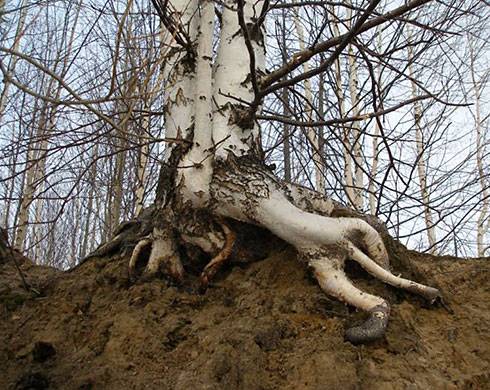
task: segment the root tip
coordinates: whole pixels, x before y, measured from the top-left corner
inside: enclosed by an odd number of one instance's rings
[[[388,324],[389,314],[389,305],[379,305],[372,310],[368,319],[361,325],[347,329],[345,333],[345,339],[355,345],[366,343],[379,339],[384,335]]]
[[[429,287],[425,289],[424,289],[421,294],[430,304],[435,304],[440,301],[442,300],[442,296],[441,291],[435,288]]]

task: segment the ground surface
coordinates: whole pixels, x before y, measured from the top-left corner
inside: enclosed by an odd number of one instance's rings
[[[424,389],[490,389],[490,260],[462,260],[424,256],[414,253],[406,253],[405,263],[394,264],[403,274],[440,287],[444,292],[449,308],[428,306],[419,298],[382,285],[354,267],[349,271],[357,284],[388,299],[394,305],[386,338],[370,345],[355,346],[343,341],[344,328],[363,319],[363,315],[324,295],[317,286],[305,266],[297,261],[291,250],[283,250],[261,262],[243,266],[232,266],[219,274],[215,282],[205,295],[193,294],[190,289],[173,287],[163,280],[132,284],[127,277],[127,258],[93,259],[68,273],[32,266],[26,260],[22,266],[29,280],[42,294],[35,299],[23,292],[12,261],[0,265],[0,388],[109,389]]]

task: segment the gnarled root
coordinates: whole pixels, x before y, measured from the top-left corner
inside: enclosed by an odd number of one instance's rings
[[[198,247],[206,253],[214,256],[201,273],[200,280],[200,291],[205,292],[211,280],[225,262],[230,258],[236,239],[236,234],[222,218],[211,218],[206,214],[197,212],[192,214],[192,218],[187,218],[180,226],[179,242],[188,244]],[[175,282],[182,283],[184,276],[184,269],[180,260],[177,244],[178,240],[173,229],[166,227],[154,228],[152,234],[142,238],[136,245],[132,253],[129,263],[129,274],[131,279],[135,279],[137,262],[143,250],[151,245],[150,257],[144,271],[144,277],[150,277],[156,275],[159,270],[172,278]]]
[[[309,266],[313,268],[313,272],[321,287],[327,294],[333,296],[343,302],[370,313],[369,319],[359,326],[354,327],[346,330],[345,337],[347,340],[355,344],[372,341],[383,336],[387,328],[390,310],[389,304],[381,298],[370,294],[365,293],[355,287],[347,277],[342,269],[344,258],[339,256],[339,252],[330,253],[330,258],[315,259],[309,261]]]
[[[236,238],[235,232],[228,227],[226,223],[222,222],[221,221],[220,225],[223,230],[225,237],[225,243],[223,247],[220,251],[206,266],[201,274],[200,279],[201,281],[200,290],[202,293],[206,291],[210,281],[225,262],[230,258]]]
[[[140,241],[138,242],[133,251],[130,259],[128,271],[129,271],[129,275],[131,280],[134,280],[136,277],[136,265],[139,258],[143,249],[149,246],[153,243],[153,240],[149,237],[145,237]]]

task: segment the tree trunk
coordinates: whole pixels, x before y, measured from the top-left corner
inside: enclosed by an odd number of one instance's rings
[[[214,3],[210,1],[180,0],[171,2],[173,7],[159,7],[169,33],[164,45],[171,48],[165,65],[167,100],[165,108],[166,136],[179,140],[167,148],[160,174],[155,205],[118,230],[112,242],[99,249],[97,255],[131,243],[134,248],[130,261],[130,272],[134,276],[136,265],[145,248],[151,247],[145,272],[150,275],[162,270],[180,282],[184,276],[183,260],[189,261],[198,250],[212,258],[200,276],[203,289],[222,264],[232,256],[239,256],[253,226],[268,234],[255,235],[245,248],[247,258],[266,236],[268,242],[271,234],[295,247],[300,258],[311,267],[323,290],[343,301],[368,312],[370,317],[363,325],[348,329],[346,338],[355,343],[379,338],[386,329],[390,307],[384,299],[362,292],[352,285],[342,269],[347,256],[356,261],[369,272],[387,283],[421,294],[431,301],[440,296],[437,290],[393,275],[388,270],[388,256],[380,234],[363,219],[348,217],[351,213],[317,192],[279,180],[266,165],[261,147],[259,127],[255,117],[259,109],[257,98],[261,75],[265,74],[264,24],[259,21],[267,1],[227,1],[223,9],[219,43],[214,70],[211,66],[213,59]]]
[[[430,206],[430,196],[427,184],[427,177],[426,162],[424,154],[424,146],[421,120],[422,122],[422,109],[420,102],[416,101],[413,108],[415,129],[415,137],[417,152],[417,168],[419,180],[420,191],[423,204],[425,222],[429,248],[429,252],[434,255],[437,251],[436,244],[437,243],[434,223]],[[411,46],[408,47],[409,65],[409,72],[412,79],[411,83],[412,91],[412,95],[415,99],[417,95],[417,86],[413,79],[413,68],[412,64],[413,60],[413,56]]]
[[[375,118],[374,133],[372,139],[372,163],[369,178],[368,195],[369,193],[369,207],[371,215],[376,215],[378,207],[378,201],[375,194],[375,186],[376,176],[378,172],[379,157],[378,144],[378,139],[381,133],[380,125],[382,120],[382,117],[378,118]],[[382,50],[382,37],[380,29],[378,29],[377,34],[377,49],[380,53]],[[381,81],[382,81],[381,77],[382,69],[380,64],[377,70],[377,82],[379,90],[382,90]],[[382,95],[378,98],[382,99]]]
[[[489,246],[486,246],[484,240],[490,226],[490,220],[488,215],[489,207],[489,193],[487,179],[484,168],[484,152],[483,131],[481,112],[481,82],[478,82],[476,77],[475,62],[475,56],[473,46],[473,42],[469,41],[470,51],[470,71],[473,87],[475,99],[475,112],[476,150],[476,163],[481,193],[481,204],[482,206],[478,216],[477,225],[477,255],[482,258]]]
[[[347,197],[348,204],[349,204],[355,207],[355,193],[354,178],[352,172],[352,147],[350,139],[350,132],[347,126],[345,124],[342,130],[343,158],[344,158],[344,191]],[[340,58],[335,59],[335,82],[336,90],[335,92],[338,102],[339,115],[342,119],[346,114],[345,105],[345,99],[343,94],[342,73],[342,68]],[[333,36],[336,37],[340,36],[340,30],[338,25],[338,21],[336,18],[335,7],[331,5],[330,10],[331,14],[334,18],[332,25]]]
[[[350,136],[353,141],[353,149],[352,149],[354,165],[354,201],[353,205],[358,211],[362,211],[363,209],[364,174],[362,168],[363,162],[362,155],[361,130],[359,121],[353,121],[350,130]],[[348,48],[348,78],[350,97],[352,110],[351,113],[354,117],[358,117],[360,114],[359,87],[357,63],[356,59],[354,55],[353,45],[349,45]],[[348,29],[352,28],[352,8],[348,7],[347,8]],[[346,4],[351,5],[350,0]]]

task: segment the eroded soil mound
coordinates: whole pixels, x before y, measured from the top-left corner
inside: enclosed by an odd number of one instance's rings
[[[24,292],[12,261],[0,265],[0,389],[50,388],[55,389],[367,389],[490,389],[490,262],[486,260],[464,260],[431,257],[409,252],[411,267],[397,271],[441,288],[445,294],[448,307],[429,307],[417,297],[381,284],[353,266],[349,272],[359,287],[387,298],[393,305],[391,321],[385,338],[370,345],[355,346],[343,341],[343,329],[365,317],[323,294],[304,265],[298,262],[291,251],[285,250],[261,262],[243,266],[231,266],[219,275],[205,295],[194,294],[188,286],[176,287],[164,280],[130,283],[127,274],[127,258],[91,259],[71,272],[65,273],[23,262],[21,266],[30,282],[42,295]]]

